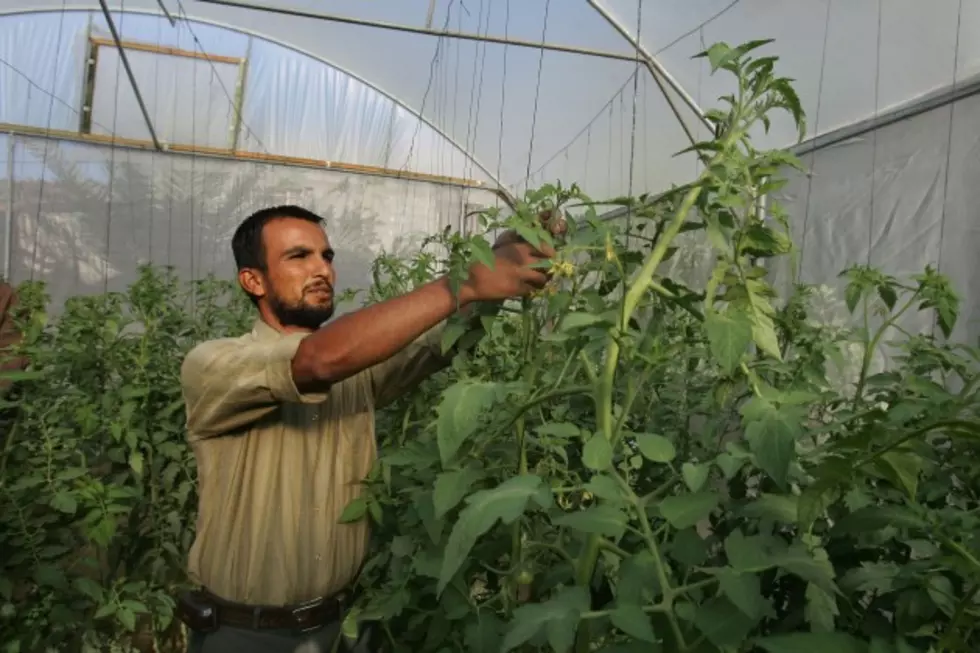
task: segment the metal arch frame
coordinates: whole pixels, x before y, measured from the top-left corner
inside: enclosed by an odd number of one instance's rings
[[[589,6],[605,20],[623,38],[630,44],[633,53],[627,55],[601,50],[543,42],[536,42],[470,33],[432,29],[431,24],[436,0],[431,0],[425,28],[408,25],[312,11],[298,8],[276,7],[240,0],[197,0],[202,3],[234,8],[351,25],[423,35],[485,42],[635,62],[642,60],[664,97],[679,125],[693,145],[698,141],[664,85],[671,87],[701,122],[713,133],[718,129],[694,99],[660,62],[657,58],[646,49],[613,14],[595,0],[587,0]],[[494,179],[498,186],[504,188],[499,179]]]
[[[695,114],[702,123],[711,131],[715,131],[715,124],[707,118],[703,109],[677,80],[666,69],[659,60],[642,45],[616,17],[597,0],[587,0],[588,4],[612,27],[628,42],[645,61],[652,75],[656,79],[658,75],[679,95],[681,99]],[[668,102],[672,104],[671,100],[662,85],[658,84]],[[678,119],[684,127],[684,121],[677,115]]]
[[[392,103],[408,112],[443,138],[477,166],[497,187],[493,189],[488,189],[501,195],[512,208],[517,205],[517,200],[500,180],[481,162],[476,157],[440,128],[409,105],[399,98],[344,67],[334,63],[322,56],[314,54],[302,48],[255,30],[240,27],[221,21],[189,16],[189,20],[202,24],[220,28],[261,39],[312,59],[330,67],[365,85],[380,95],[389,99]],[[0,17],[32,14],[82,12],[88,13],[102,10],[97,1],[91,6],[77,6],[65,8],[60,6],[36,7],[25,9],[0,10]],[[124,13],[156,17],[162,20],[168,20],[164,14],[147,9],[125,9]],[[121,11],[118,7],[112,11]]]

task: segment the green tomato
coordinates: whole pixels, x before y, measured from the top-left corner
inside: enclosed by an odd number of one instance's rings
[[[519,585],[528,585],[532,583],[534,576],[532,572],[526,569],[521,571],[518,575],[516,580]]]

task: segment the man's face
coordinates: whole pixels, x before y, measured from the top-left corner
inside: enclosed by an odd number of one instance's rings
[[[332,264],[334,253],[321,226],[304,220],[293,218],[278,218],[266,224],[262,233],[266,262],[266,273],[255,270],[243,270],[240,279],[246,290],[260,297],[260,309],[263,302],[282,327],[309,330],[317,329],[333,315],[335,274]]]

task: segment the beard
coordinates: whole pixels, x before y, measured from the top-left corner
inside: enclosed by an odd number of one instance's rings
[[[313,330],[318,329],[333,316],[335,308],[332,298],[327,304],[312,304],[302,300],[295,303],[286,303],[276,296],[270,297],[269,306],[282,326],[290,326]]]

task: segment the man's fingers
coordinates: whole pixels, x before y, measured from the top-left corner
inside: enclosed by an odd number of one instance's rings
[[[542,271],[526,267],[521,269],[520,277],[524,283],[538,289],[544,287],[550,280],[548,275]]]

